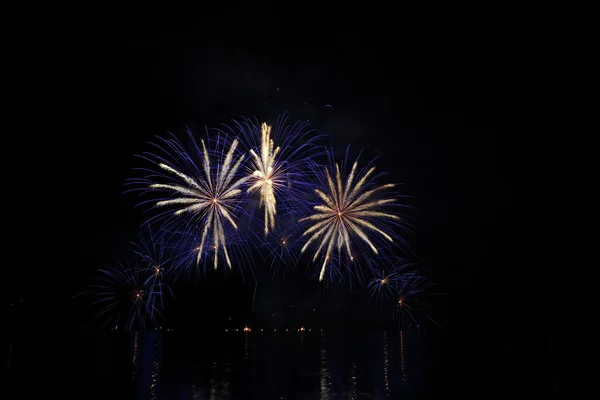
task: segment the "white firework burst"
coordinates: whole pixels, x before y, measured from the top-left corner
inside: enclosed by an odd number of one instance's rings
[[[231,141],[226,154],[215,152],[209,153],[203,139],[200,148],[194,143],[194,147],[200,161],[194,163],[192,155],[186,152],[183,145],[175,138],[163,140],[164,146],[155,145],[169,155],[170,162],[164,157],[147,153],[145,158],[149,159],[159,167],[159,171],[146,170],[153,173],[141,181],[153,192],[167,192],[171,196],[153,202],[156,207],[170,209],[159,216],[168,218],[168,222],[162,226],[166,232],[174,224],[181,222],[188,231],[201,232],[197,249],[196,263],[199,264],[205,251],[214,251],[214,269],[218,267],[218,254],[222,254],[228,267],[232,268],[231,258],[228,249],[227,231],[231,228],[237,230],[237,214],[240,209],[240,197],[243,192],[243,186],[249,177],[237,175],[245,155],[236,155],[238,139]]]
[[[299,121],[290,124],[286,113],[279,115],[274,125],[266,122],[259,123],[257,119],[242,118],[241,120],[232,120],[230,125],[222,125],[224,134],[240,138],[240,144],[250,156],[244,170],[249,179],[248,194],[257,193],[259,197],[258,207],[264,209],[263,228],[264,236],[268,237],[275,227],[277,218],[295,212],[300,202],[312,189],[312,184],[307,173],[314,159],[325,153],[325,149],[318,143],[325,137],[315,132],[307,122]]]
[[[389,242],[394,242],[392,235],[387,228],[387,223],[400,220],[399,216],[385,210],[385,206],[395,202],[396,198],[377,198],[384,190],[392,188],[394,184],[386,184],[369,189],[375,167],[369,168],[366,172],[358,171],[358,162],[356,161],[344,182],[339,164],[335,163],[335,168],[325,168],[325,183],[321,189],[314,189],[320,201],[314,208],[315,213],[298,221],[309,222],[313,225],[302,234],[309,237],[301,250],[303,254],[312,243],[319,242],[313,257],[313,263],[324,251],[324,259],[321,269],[319,280],[323,280],[327,264],[331,258],[333,250],[337,249],[338,253],[346,252],[349,260],[353,262],[354,258],[352,249],[353,241],[357,239],[368,246],[374,254],[380,254],[372,234]],[[335,169],[334,173],[330,173],[330,169]],[[335,173],[335,180],[331,177]]]
[[[281,147],[274,147],[274,142],[271,138],[271,127],[264,122],[261,126],[261,135],[260,154],[258,154],[252,149],[249,150],[252,156],[254,173],[250,176],[253,182],[247,192],[251,193],[258,190],[260,194],[260,199],[259,206],[264,208],[264,231],[265,237],[269,232],[269,230],[274,228],[275,224],[275,218],[277,211],[277,203],[275,194],[276,190],[280,190],[285,187],[285,180],[281,170],[281,164],[275,162]]]

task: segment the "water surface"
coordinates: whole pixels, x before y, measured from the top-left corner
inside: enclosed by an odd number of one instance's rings
[[[27,399],[40,389],[43,393],[71,398],[102,399],[319,399],[414,399],[423,398],[435,355],[436,337],[421,331],[387,332],[321,332],[315,331],[259,332],[227,332],[207,334],[188,334],[175,332],[93,333],[72,336],[64,340],[49,339],[45,348],[38,346],[45,337],[19,338],[11,344],[4,381],[12,399]]]

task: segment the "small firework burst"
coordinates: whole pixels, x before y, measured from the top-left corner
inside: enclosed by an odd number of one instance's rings
[[[433,285],[427,278],[416,273],[408,273],[403,276],[399,283],[398,291],[395,300],[395,314],[402,325],[406,325],[420,327],[420,321],[425,318],[437,324],[434,320],[427,316],[426,308],[431,307],[431,304],[426,300],[429,295],[431,295],[430,291]]]
[[[426,319],[438,324],[427,315],[427,309],[432,305],[426,300],[432,295],[431,291],[433,283],[417,271],[412,264],[406,263],[402,260],[398,260],[396,263],[390,264],[388,268],[376,270],[367,287],[369,294],[379,305],[382,311],[387,310],[392,312],[394,317],[399,319],[401,325],[420,326],[419,322]]]
[[[270,263],[274,275],[289,268],[293,269],[297,267],[300,260],[300,241],[302,237],[302,232],[297,223],[298,217],[294,214],[287,214],[279,217],[275,225],[268,238],[259,243],[260,252],[266,254],[266,262]]]
[[[403,286],[405,278],[410,277],[415,273],[410,270],[411,264],[401,262],[397,262],[389,267],[387,270],[382,269],[375,270],[373,277],[368,284],[367,288],[371,297],[376,299],[381,305],[397,299],[400,292],[400,288]]]
[[[174,256],[168,250],[168,245],[162,241],[165,239],[153,234],[151,226],[147,226],[145,230],[138,234],[136,241],[131,243],[133,252],[138,258],[141,276],[147,276],[144,285],[152,285],[157,295],[157,300],[160,301],[160,305],[164,307],[164,295],[166,294],[175,297],[167,281],[167,274],[172,275]]]
[[[148,328],[157,326],[158,320],[162,315],[162,305],[159,299],[160,287],[147,277],[137,265],[131,265],[127,263],[119,263],[113,267],[108,267],[98,270],[94,282],[84,294],[90,294],[94,299],[90,305],[99,309],[93,321],[102,320],[102,327],[109,326],[114,329],[135,330],[144,330]]]

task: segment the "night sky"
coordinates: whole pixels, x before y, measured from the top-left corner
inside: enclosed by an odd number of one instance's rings
[[[523,255],[529,245],[524,240],[533,221],[523,216],[529,206],[520,186],[531,175],[522,168],[534,134],[523,116],[535,114],[539,106],[532,95],[550,92],[543,83],[554,71],[541,68],[540,56],[550,54],[551,46],[531,37],[526,19],[509,10],[484,8],[478,3],[402,6],[394,11],[383,9],[340,9],[338,15],[292,2],[261,14],[236,7],[224,11],[202,10],[186,16],[171,10],[120,9],[98,3],[83,10],[53,9],[34,42],[15,45],[15,77],[11,115],[17,117],[8,134],[14,142],[4,148],[5,156],[17,157],[8,181],[15,186],[7,218],[21,220],[9,235],[17,253],[3,280],[5,309],[19,302],[20,324],[53,318],[54,323],[81,327],[87,317],[69,298],[86,286],[94,270],[121,257],[143,221],[134,195],[122,195],[123,184],[135,165],[134,155],[147,149],[146,142],[169,131],[182,135],[187,125],[196,133],[241,116],[272,120],[285,110],[293,120],[309,120],[317,130],[330,135],[331,144],[341,151],[348,144],[382,157],[377,165],[402,186],[402,193],[412,196],[414,231],[406,237],[415,249],[418,264],[445,295],[439,306],[442,325],[493,327],[521,319],[544,302],[554,277]],[[262,290],[263,303],[278,301],[307,307],[327,305],[319,285],[287,280],[287,295],[275,284]],[[231,297],[231,303],[240,303],[239,315],[247,314],[250,285]],[[341,315],[351,314],[356,301],[327,306]],[[199,315],[204,311],[192,303],[188,311]],[[371,312],[369,306],[359,306],[362,315]]]

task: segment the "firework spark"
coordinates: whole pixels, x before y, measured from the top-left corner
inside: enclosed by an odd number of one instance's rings
[[[325,168],[324,173],[325,179],[320,189],[314,189],[320,201],[314,208],[315,213],[298,221],[314,224],[302,234],[309,237],[301,250],[302,254],[311,244],[320,241],[313,257],[313,263],[324,252],[324,259],[321,269],[319,280],[323,280],[327,264],[335,248],[340,255],[344,250],[349,261],[354,259],[352,248],[356,237],[375,254],[380,254],[372,234],[390,243],[394,242],[393,235],[389,229],[388,224],[400,220],[399,216],[387,211],[385,207],[395,202],[397,198],[382,198],[378,197],[386,190],[394,187],[393,183],[373,187],[375,167],[358,170],[358,158],[354,163],[349,174],[344,178],[339,164],[335,163],[334,167]]]
[[[198,243],[201,241],[202,229],[184,229],[175,232],[169,236],[169,245],[175,254],[172,271],[174,280],[182,279],[192,279],[199,276],[204,275],[208,272],[202,265],[197,263],[198,257]],[[232,264],[247,267],[231,269],[228,267],[219,272],[227,275],[231,273],[240,273],[243,279],[245,275],[245,269],[249,269],[252,274],[255,266],[255,261],[261,254],[253,253],[252,249],[257,248],[250,245],[253,235],[246,230],[244,226],[237,229],[232,229],[227,232],[227,248]],[[206,265],[214,265],[215,259],[223,256],[215,252],[214,246],[205,246],[203,252],[202,259]],[[240,224],[245,224],[245,221],[239,221]]]
[[[145,184],[151,191],[171,193],[169,197],[153,202],[156,207],[170,209],[168,221],[163,228],[168,231],[176,224],[184,225],[187,231],[201,231],[199,243],[196,247],[196,262],[198,266],[206,249],[214,253],[214,269],[218,267],[218,254],[222,254],[228,267],[232,268],[231,258],[228,249],[228,237],[227,232],[230,228],[238,230],[237,220],[244,186],[249,177],[237,175],[245,156],[236,153],[239,142],[236,138],[230,142],[217,138],[216,148],[221,148],[222,153],[215,151],[209,152],[203,139],[200,148],[189,133],[194,146],[195,154],[188,153],[177,139],[163,139],[166,148],[156,145],[170,156],[171,161],[167,161],[165,157],[146,153],[144,157],[157,165],[160,171],[145,171],[150,173],[146,178],[134,182]],[[198,156],[199,162],[194,161],[193,155]]]

